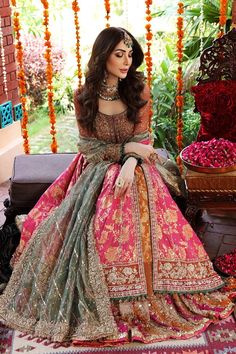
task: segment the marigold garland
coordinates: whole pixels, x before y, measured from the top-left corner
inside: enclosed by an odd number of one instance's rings
[[[219,27],[218,38],[220,38],[224,33],[224,27],[226,23],[227,17],[227,5],[228,1],[226,0],[220,0],[220,10],[219,23]]]
[[[181,2],[178,3],[178,7],[177,14],[178,12],[177,25],[177,36],[178,38],[176,46],[177,46],[177,50],[178,66],[176,78],[177,82],[177,94],[176,98],[177,116],[177,134],[176,141],[178,148],[179,154],[183,147],[183,121],[182,116],[184,103],[183,90],[183,74],[182,70],[183,50],[183,38],[184,34],[183,27],[183,18],[182,14],[184,13],[184,4]],[[178,155],[177,159],[177,163],[179,167],[181,174],[183,169],[182,162],[179,155]]]
[[[106,13],[105,17],[106,21],[106,27],[110,27],[109,21],[110,17],[110,1],[108,0],[104,0],[105,9]]]
[[[50,133],[52,136],[51,151],[54,153],[58,152],[57,151],[57,147],[58,147],[56,139],[56,128],[55,130],[56,119],[55,110],[53,102],[53,97],[54,97],[52,81],[53,80],[53,76],[52,53],[52,47],[50,39],[51,38],[51,34],[48,28],[49,24],[49,5],[47,0],[41,0],[41,2],[44,7],[43,15],[44,17],[43,25],[45,26],[45,37],[44,35],[45,43],[44,42],[45,46],[46,47],[44,56],[46,60],[46,69],[47,85],[48,107],[49,111],[49,115],[51,126]]]
[[[72,3],[72,8],[74,12],[75,34],[76,32],[76,51],[77,67],[78,85],[79,89],[81,87],[82,83],[82,75],[81,64],[80,45],[80,28],[79,24],[78,13],[80,10],[77,0],[74,0]]]
[[[25,154],[29,154],[30,153],[30,149],[28,137],[28,131],[27,127],[28,123],[28,113],[26,107],[27,99],[26,95],[27,91],[26,87],[26,83],[24,67],[23,56],[23,48],[21,40],[20,28],[19,12],[17,12],[15,8],[13,14],[13,23],[16,41],[15,47],[16,49],[16,59],[18,64],[17,73],[18,82],[20,95],[20,99],[22,107],[22,113],[21,128],[23,140],[24,140],[23,145]],[[12,7],[16,7],[16,2],[15,0],[11,0]]]
[[[145,2],[146,8],[146,12],[145,10],[147,23],[145,26],[146,32],[146,36],[145,34],[146,40],[147,50],[145,53],[145,58],[147,70],[147,83],[149,87],[150,88],[151,88],[152,78],[152,66],[153,66],[151,53],[151,49],[153,34],[152,35],[151,23],[150,23],[152,19],[151,12],[150,8],[152,4],[152,0],[146,0]],[[149,116],[149,128],[151,132],[151,124],[152,116],[153,112],[151,107],[150,109]],[[150,106],[152,107],[152,100]]]
[[[232,5],[232,27],[235,28],[236,28],[236,0],[233,0]]]
[[[2,23],[2,18],[0,14],[0,52],[2,66],[3,76],[3,88],[8,100],[8,96],[7,79],[6,65],[5,60],[5,51],[3,41]]]

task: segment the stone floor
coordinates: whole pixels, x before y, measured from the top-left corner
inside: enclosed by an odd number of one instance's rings
[[[206,211],[204,211],[197,221],[196,232],[201,239],[208,254],[211,259],[217,256],[232,251],[236,246],[236,212],[230,214],[223,211],[217,210],[214,214],[210,214]],[[4,214],[4,207],[3,202],[8,196],[9,181],[8,181],[0,185],[0,226],[3,224],[5,219]]]

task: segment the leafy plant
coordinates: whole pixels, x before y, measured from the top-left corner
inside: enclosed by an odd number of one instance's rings
[[[24,57],[24,65],[27,84],[28,94],[32,106],[36,106],[42,104],[44,100],[44,92],[47,86],[46,73],[46,61],[44,57],[44,53],[45,49],[44,44],[44,39],[36,36],[29,34],[23,37]],[[64,66],[63,54],[62,50],[54,46],[53,45],[52,52],[52,58],[54,74],[61,72]]]
[[[201,7],[200,2],[196,2],[195,0],[185,0],[184,5],[185,9],[184,14],[185,31],[184,58],[185,61],[196,58],[200,55],[200,50],[201,36],[202,38],[203,49],[209,47],[217,36],[217,33],[219,29],[219,16],[220,0],[203,0],[203,16],[201,20]],[[165,10],[160,10],[154,13],[152,16],[155,17],[173,18],[176,14],[176,7],[171,4],[170,6],[166,6]],[[232,9],[232,5],[231,2],[228,2],[227,11],[227,15],[226,32],[229,30],[232,17],[231,13]]]
[[[176,156],[178,152],[176,141],[176,122],[177,114],[175,105],[176,89],[176,62],[174,61],[175,53],[171,45],[165,39],[165,57],[160,64],[158,68],[155,68],[153,78],[153,119],[152,126],[154,134],[154,143],[156,147],[162,147],[166,149],[174,156]],[[183,130],[184,140],[184,146],[188,145],[195,140],[198,132],[200,120],[199,114],[193,112],[195,105],[193,97],[189,91],[189,87],[193,85],[194,78],[196,75],[198,66],[194,66],[192,61],[190,61],[190,65],[185,68],[184,83],[184,88],[185,102],[183,116],[184,126]],[[191,70],[191,76],[189,73]]]
[[[73,89],[75,76],[73,77],[67,77],[64,75],[57,75],[53,78],[54,96],[54,100],[53,98],[56,114],[60,114],[63,115],[74,109],[73,98]],[[47,107],[47,104],[45,99],[45,103],[44,106]]]

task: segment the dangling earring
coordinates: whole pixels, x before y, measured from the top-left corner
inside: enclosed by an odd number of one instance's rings
[[[122,80],[122,78],[118,78],[118,81],[121,82]]]
[[[104,70],[103,84],[104,83],[106,86],[107,82],[108,74],[106,70]]]

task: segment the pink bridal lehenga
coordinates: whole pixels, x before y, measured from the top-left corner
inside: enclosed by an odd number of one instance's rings
[[[104,345],[134,341],[149,342],[161,341],[173,338],[182,339],[191,337],[205,330],[209,324],[229,316],[233,309],[232,292],[222,290],[224,283],[214,270],[201,242],[183,216],[171,196],[161,177],[155,164],[144,164],[136,167],[135,178],[131,192],[123,198],[114,198],[114,185],[121,167],[119,163],[121,142],[132,141],[148,142],[147,126],[149,109],[147,104],[140,112],[141,122],[135,126],[127,120],[126,111],[112,116],[98,113],[95,121],[96,127],[96,136],[84,136],[82,128],[79,146],[80,152],[64,173],[52,184],[29,214],[24,224],[20,249],[24,248],[23,252],[15,264],[13,273],[8,285],[0,299],[0,316],[6,324],[21,331],[56,341],[72,340],[75,344],[92,343],[98,345]]]

